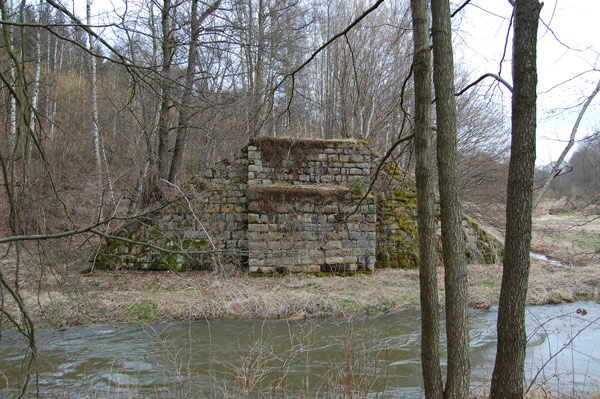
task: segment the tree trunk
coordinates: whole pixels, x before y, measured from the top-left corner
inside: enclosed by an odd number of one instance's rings
[[[158,173],[160,179],[167,179],[169,171],[169,156],[168,152],[169,138],[169,121],[170,99],[170,82],[169,80],[173,54],[173,49],[172,36],[170,24],[170,20],[171,0],[164,0],[161,17],[162,31],[162,41],[161,45],[162,49],[161,104],[159,113],[158,148]]]
[[[437,289],[437,266],[436,225],[434,209],[434,184],[432,131],[431,126],[432,98],[430,41],[428,0],[411,0],[413,28],[414,54],[413,63],[415,94],[415,137],[417,201],[418,205],[419,263],[421,314],[421,355],[425,395],[426,399],[442,399],[444,394],[439,359],[439,302]]]
[[[40,89],[41,63],[41,29],[36,29],[35,54],[35,60],[34,75],[31,104],[31,109],[29,125],[29,131],[27,149],[25,164],[29,165],[33,148],[33,143],[35,131],[36,119],[36,114],[38,107],[38,101]],[[37,23],[41,24],[43,0],[40,0],[39,4],[39,8],[37,12]]]
[[[536,56],[538,19],[541,6],[538,0],[516,0],[514,29],[513,56],[512,138],[507,193],[505,255],[498,316],[498,346],[491,386],[491,399],[523,399],[524,361],[526,345],[525,320],[525,308],[530,262],[531,225],[533,185],[536,150],[535,142],[536,130],[536,93],[537,79]]]
[[[457,142],[456,108],[454,82],[454,69],[450,17],[449,0],[431,0],[434,67],[433,72],[436,100],[437,126],[437,152],[442,230],[443,259],[445,270],[446,312],[447,321],[446,325],[448,354],[448,367],[445,397],[449,399],[460,399],[468,397],[470,376],[468,321],[467,269],[463,234]]]
[[[177,184],[177,178],[180,172],[183,155],[187,141],[187,131],[190,117],[189,106],[192,100],[195,71],[197,63],[197,55],[198,39],[202,22],[219,7],[221,0],[217,0],[198,18],[198,0],[192,0],[190,41],[184,91],[179,110],[178,126],[174,151],[169,173],[169,182]]]
[[[103,217],[103,193],[102,164],[101,145],[98,121],[97,85],[97,81],[96,76],[97,72],[96,67],[96,60],[94,56],[90,56],[91,89],[92,105],[92,126],[94,150],[96,165],[97,203],[97,217],[100,221]],[[88,26],[91,26],[91,4],[90,0],[86,0],[86,16]],[[92,34],[88,34],[89,48],[92,52],[94,43]]]

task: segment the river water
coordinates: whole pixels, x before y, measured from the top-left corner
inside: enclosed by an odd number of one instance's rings
[[[61,331],[38,331],[39,358],[37,362],[38,382],[41,397],[153,397],[157,398],[204,397],[212,398],[334,397],[423,398],[419,351],[420,321],[416,311],[344,320],[312,320],[297,322],[275,321],[241,321],[183,322],[147,325],[98,325]],[[585,392],[600,392],[600,303],[593,301],[527,308],[527,330],[529,334],[526,373],[529,382],[546,361],[550,360],[537,377],[536,382],[545,382],[547,388]],[[496,309],[470,311],[470,327],[473,385],[482,384],[490,379],[495,353],[495,337]],[[15,332],[5,332],[0,343],[0,398],[15,397],[24,378],[25,340]]]

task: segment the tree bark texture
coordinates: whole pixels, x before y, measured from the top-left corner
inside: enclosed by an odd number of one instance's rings
[[[530,254],[532,202],[536,148],[536,93],[537,79],[536,56],[538,21],[541,4],[536,0],[516,0],[513,47],[512,135],[507,196],[505,255],[498,316],[498,341],[497,352],[491,387],[491,399],[521,399],[523,395],[524,369],[524,360],[526,345],[525,320],[525,307],[530,264]]]
[[[185,85],[179,109],[179,115],[175,146],[169,172],[169,181],[176,185],[178,176],[180,172],[184,151],[187,143],[187,134],[190,117],[190,111],[189,106],[192,102],[195,77],[195,72],[198,61],[198,41],[202,22],[219,7],[221,0],[216,1],[198,17],[198,0],[192,0],[191,7],[191,16],[190,39],[188,54],[188,61],[186,69],[185,81]]]
[[[447,321],[446,326],[448,353],[448,366],[445,398],[452,399],[467,398],[469,389],[470,371],[468,323],[467,315],[468,311],[467,274],[464,240],[462,226],[462,216],[458,160],[456,109],[454,78],[454,71],[449,0],[432,0],[433,73],[436,101],[437,129],[437,153],[440,199],[441,212],[443,259],[445,270],[445,282]]]
[[[92,128],[94,148],[94,152],[96,164],[96,168],[97,210],[97,220],[103,220],[103,199],[104,191],[102,173],[101,143],[98,119],[97,83],[97,73],[96,60],[95,56],[90,56],[90,71],[91,89],[92,111]],[[86,17],[88,26],[91,26],[91,0],[86,0]],[[94,42],[92,34],[88,34],[89,51],[93,51]]]
[[[442,399],[444,394],[439,359],[439,304],[437,278],[437,228],[435,219],[434,200],[433,148],[432,131],[432,81],[431,70],[429,0],[411,0],[414,50],[413,63],[415,94],[415,136],[417,201],[418,207],[419,257],[420,297],[421,307],[421,355],[425,395],[426,399]]]
[[[173,54],[173,46],[170,19],[170,13],[172,6],[170,0],[164,0],[163,4],[161,17],[162,31],[162,61],[161,94],[161,105],[159,113],[158,148],[158,173],[160,179],[167,179],[169,171],[169,155],[168,151],[169,141],[169,113],[171,100],[170,95],[170,82],[169,80]]]
[[[188,107],[191,102],[193,89],[197,56],[198,38],[200,27],[197,14],[198,0],[192,0],[191,9],[191,17],[190,38],[188,58],[188,64],[186,70],[184,91],[182,97],[180,106],[175,146],[173,153],[173,158],[170,167],[168,180],[176,185],[180,169],[187,138],[187,132],[190,113]]]

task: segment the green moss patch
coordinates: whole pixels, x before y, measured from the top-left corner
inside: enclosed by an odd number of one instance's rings
[[[377,191],[377,234],[376,267],[403,268],[417,268],[419,263],[419,244],[417,218],[417,197],[416,186],[409,174],[392,161],[388,161],[384,166],[382,180],[386,182],[385,186],[380,185]],[[501,261],[503,254],[503,246],[501,242],[470,218],[466,218],[463,224],[463,231],[466,244],[466,250],[467,260],[471,263],[491,264]],[[440,217],[439,202],[436,200],[435,209],[436,220],[439,224]],[[438,254],[440,265],[442,256],[441,239],[438,239]]]

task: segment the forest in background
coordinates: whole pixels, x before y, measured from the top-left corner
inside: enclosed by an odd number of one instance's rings
[[[67,5],[51,2],[19,2],[3,8],[4,32],[1,53],[3,83],[1,91],[2,154],[5,182],[13,191],[12,200],[2,201],[3,230],[18,233],[45,233],[78,228],[119,212],[131,214],[161,197],[159,178],[178,184],[217,161],[231,156],[251,137],[263,135],[295,137],[364,139],[383,154],[397,138],[412,134],[413,93],[411,76],[412,46],[409,2],[386,3],[317,54],[315,50],[366,11],[366,2],[274,0],[212,1],[127,1],[114,11],[95,12],[93,2],[87,15],[75,15]],[[470,205],[502,202],[507,168],[507,117],[484,89],[472,88],[458,97],[458,123],[464,196]],[[411,141],[394,152],[397,162],[408,170],[414,167]],[[9,87],[19,88],[34,110],[29,115],[17,102]],[[457,65],[457,89],[469,83],[469,72]],[[303,61],[313,59],[301,69]]]
[[[548,197],[558,199],[565,199],[565,205],[571,210],[584,209],[588,212],[596,212],[600,197],[600,137],[597,133],[581,139],[579,145],[569,158],[568,162],[564,162],[560,167],[558,173],[554,173],[556,177],[550,186]],[[536,178],[536,182],[540,182],[546,179],[552,174],[551,165],[544,167],[537,170]]]

